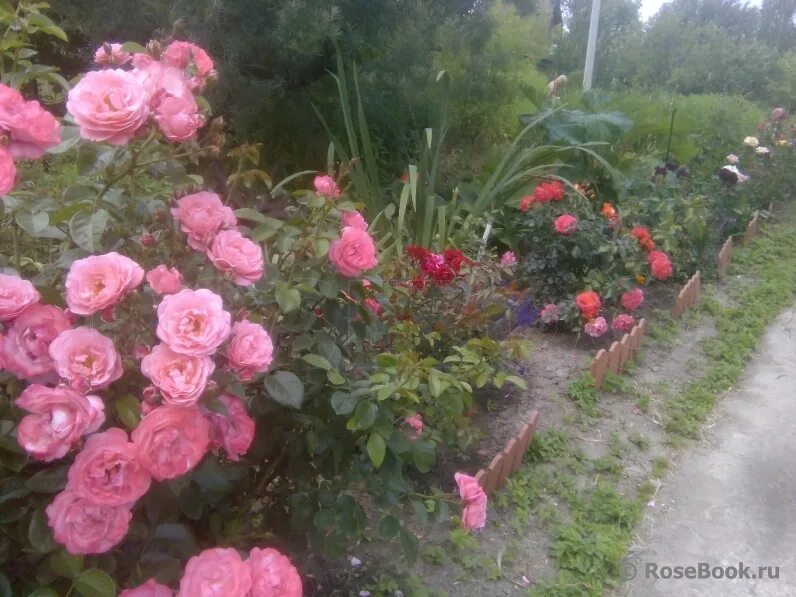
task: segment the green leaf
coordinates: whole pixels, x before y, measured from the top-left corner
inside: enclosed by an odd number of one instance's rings
[[[263,381],[264,386],[270,397],[281,405],[296,409],[300,409],[304,400],[304,386],[300,379],[294,374],[288,371],[279,371],[275,373],[265,377]]]
[[[189,557],[199,551],[199,547],[193,534],[186,525],[175,523],[164,523],[157,526],[152,536],[152,540],[157,540],[163,542],[169,553],[185,557]]]
[[[50,18],[43,14],[34,12],[29,14],[27,18],[28,24],[37,27],[40,31],[57,38],[67,43],[68,38],[65,32],[53,22]]]
[[[34,213],[22,210],[19,210],[14,213],[15,220],[18,226],[23,229],[26,233],[35,238],[49,226],[49,217],[47,213],[41,211]]]
[[[99,209],[93,213],[83,212],[76,213],[70,220],[69,225],[69,232],[72,239],[79,247],[89,252],[98,252],[101,248],[101,240],[106,228],[108,221],[108,213],[103,209]]]
[[[402,527],[400,533],[400,541],[404,551],[404,556],[409,564],[413,564],[416,562],[419,550],[419,542],[416,536],[410,531],[404,527]]]
[[[327,371],[327,377],[333,385],[343,385],[346,381],[345,377],[341,373],[335,369],[330,369],[332,370]]]
[[[39,588],[33,592],[28,595],[28,597],[59,597],[57,592],[53,589],[49,588]]]
[[[68,467],[64,465],[41,470],[27,479],[25,483],[26,487],[32,491],[38,493],[52,494],[61,491],[66,485]]]
[[[307,354],[302,357],[303,360],[312,365],[327,371],[333,368],[332,367],[331,363],[325,358],[317,354],[311,354]]]
[[[359,403],[355,410],[353,417],[348,421],[347,426],[348,429],[354,431],[367,429],[371,427],[375,421],[379,410],[377,405],[370,401],[364,401]]]
[[[79,135],[79,128],[75,126],[63,125],[61,127],[61,143],[56,146],[46,150],[47,154],[55,155],[64,153],[76,145],[81,139]]]
[[[337,415],[348,415],[352,413],[356,407],[358,400],[357,398],[346,392],[337,391],[332,394],[331,399],[331,404],[333,409]]]
[[[122,50],[126,52],[133,53],[147,53],[147,49],[142,45],[136,42],[125,42],[122,46]]]
[[[140,405],[139,400],[132,395],[128,395],[115,402],[115,408],[120,421],[130,430],[135,429],[140,421],[141,417]]]
[[[505,379],[518,387],[522,389],[527,390],[528,388],[527,384],[525,380],[517,376],[509,375]]]
[[[78,593],[84,597],[116,597],[116,584],[109,575],[100,569],[92,568],[82,572],[74,582],[74,586]]]
[[[435,452],[435,445],[431,442],[423,440],[415,440],[412,444],[412,458],[417,470],[422,473],[426,473],[430,471],[436,459]]]
[[[80,573],[83,568],[83,556],[69,554],[64,548],[53,554],[49,558],[49,566],[59,575],[69,579],[73,579]]]
[[[28,529],[28,539],[33,550],[38,553],[45,554],[53,551],[56,547],[43,508],[38,508],[34,513],[31,519]]]
[[[378,434],[375,433],[371,434],[367,443],[367,451],[372,463],[373,463],[376,468],[380,467],[384,460],[386,451],[386,445],[383,437]]]
[[[313,240],[313,245],[314,253],[316,258],[321,258],[325,257],[328,253],[330,245],[330,240],[322,238],[317,238]]]
[[[281,284],[277,286],[275,294],[277,302],[282,312],[286,314],[298,308],[301,303],[301,296],[299,291],[295,288],[291,288],[286,284]]]
[[[390,540],[398,536],[401,529],[400,521],[394,516],[389,514],[382,517],[379,527],[379,533],[381,538],[385,540]]]
[[[261,224],[266,223],[266,216],[254,209],[250,208],[241,208],[234,211],[238,219],[252,221]]]

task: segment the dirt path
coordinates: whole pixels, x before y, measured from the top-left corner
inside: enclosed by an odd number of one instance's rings
[[[656,496],[655,507],[649,508],[623,568],[626,576],[636,575],[616,594],[636,597],[711,597],[796,595],[796,468],[793,456],[796,451],[796,308],[782,314],[768,331],[756,356],[748,365],[742,382],[722,399],[701,442],[689,448]],[[720,572],[712,567],[734,567],[723,575],[739,577],[731,580],[724,578],[665,579],[664,566],[694,566],[694,571],[683,570],[683,574],[699,575],[699,563],[710,565],[712,575]],[[657,563],[657,578],[651,572]]]

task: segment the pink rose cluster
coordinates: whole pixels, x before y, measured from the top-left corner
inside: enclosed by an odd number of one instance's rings
[[[119,145],[126,144],[140,133],[151,119],[166,139],[172,142],[181,143],[195,140],[199,130],[206,122],[194,95],[203,91],[208,80],[215,77],[214,63],[202,48],[186,41],[174,41],[166,47],[158,60],[147,54],[139,53],[131,55],[119,44],[105,43],[95,53],[95,63],[108,68],[87,73],[69,93],[66,108],[79,127],[81,136],[88,140]],[[130,71],[120,68],[129,64],[133,66]]]
[[[171,210],[172,215],[180,224],[181,230],[186,234],[188,245],[195,250],[204,252],[218,270],[228,275],[234,283],[243,286],[250,286],[262,278],[264,270],[264,258],[261,246],[253,241],[243,236],[237,228],[237,219],[232,209],[224,205],[219,196],[215,193],[202,191],[185,196],[179,199]]]
[[[15,185],[17,174],[14,159],[40,159],[46,150],[57,145],[61,142],[60,126],[56,118],[42,107],[38,101],[26,101],[16,89],[0,84],[0,136],[4,140],[0,146],[0,195],[9,194]]]
[[[248,559],[244,560],[235,548],[208,548],[187,561],[176,597],[281,597],[301,597],[303,593],[302,582],[298,572],[289,559],[274,548],[254,548],[250,550]]]
[[[486,523],[486,519],[487,497],[480,484],[475,478],[462,473],[456,473],[454,476],[462,503],[463,510],[462,515],[462,523],[464,528],[468,530],[477,530],[483,528]]]

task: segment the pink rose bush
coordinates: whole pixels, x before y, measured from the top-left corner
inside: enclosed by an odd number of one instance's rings
[[[621,314],[616,316],[613,320],[612,325],[613,329],[619,332],[625,333],[630,331],[635,324],[635,319],[630,315],[625,314]]]
[[[0,322],[7,322],[17,317],[29,306],[38,302],[40,298],[40,294],[30,282],[14,275],[8,275],[0,273]]]
[[[49,353],[58,375],[73,387],[82,391],[92,390],[105,388],[121,377],[123,370],[121,358],[112,340],[92,328],[86,327],[79,327],[61,332],[49,345]]]
[[[229,368],[235,372],[242,381],[250,381],[255,374],[267,371],[273,359],[274,346],[271,337],[263,327],[247,320],[234,323],[232,334],[227,353]]]
[[[251,551],[247,562],[251,571],[252,587],[248,597],[299,597],[303,596],[302,581],[297,571],[288,558],[273,548],[260,549],[255,547]]]
[[[222,230],[233,228],[237,225],[237,220],[232,210],[223,204],[217,194],[209,192],[200,192],[182,197],[171,211],[172,215],[180,224],[182,231],[187,235],[189,246],[198,251],[205,251],[209,249],[216,235]]]
[[[138,447],[128,440],[127,432],[118,428],[111,428],[104,432],[91,435],[74,461],[68,472],[68,481],[65,491],[86,499],[98,505],[111,506],[131,505],[147,492],[151,483],[151,476],[138,459]]]
[[[211,262],[221,271],[230,275],[235,283],[242,286],[249,286],[258,281],[263,275],[264,262],[262,248],[257,244],[246,238],[237,230],[225,230],[216,235],[207,254]]]
[[[320,175],[315,177],[313,184],[317,194],[331,198],[337,198],[341,196],[341,191],[336,181],[331,176],[325,175]]]
[[[195,467],[207,452],[209,441],[209,424],[198,408],[164,405],[156,408],[144,417],[142,421],[132,432],[132,439],[138,449],[138,458],[140,463],[151,475],[154,479],[161,480],[172,479],[183,475]]]
[[[633,311],[639,308],[644,303],[644,291],[640,288],[634,288],[631,290],[623,293],[621,297],[621,306],[629,311]]]
[[[62,458],[75,446],[79,443],[82,437],[97,430],[104,421],[103,405],[101,400],[93,396],[86,396],[67,386],[60,386],[52,388],[37,384],[30,384],[14,402],[17,407],[30,413],[22,418],[17,429],[17,440],[21,447],[34,459],[49,462]]]
[[[20,379],[31,380],[54,370],[54,363],[49,353],[49,345],[59,334],[71,328],[71,322],[61,309],[50,305],[37,304],[26,307],[8,326],[5,336],[0,336],[0,361],[6,369]]]
[[[95,64],[106,66],[122,66],[131,61],[132,55],[128,52],[124,51],[122,44],[116,43],[104,43],[95,51],[94,58]]]
[[[226,597],[247,597],[252,587],[251,571],[247,563],[242,560],[239,553],[235,549],[229,548],[214,548],[208,549],[193,557],[187,562],[180,584],[179,597],[214,597],[222,595]]]
[[[205,119],[201,114],[197,103],[194,97],[188,94],[179,96],[165,96],[154,111],[154,118],[161,131],[169,141],[181,143],[195,140],[199,129],[205,124]]]
[[[207,383],[215,368],[215,362],[207,356],[195,356],[177,353],[164,344],[158,344],[141,360],[141,371],[160,392],[165,403],[178,406],[191,406],[198,402],[205,390]]]
[[[158,294],[174,294],[180,291],[183,287],[183,275],[175,268],[169,268],[162,264],[146,273],[146,279],[152,290]]]
[[[154,579],[150,578],[143,584],[133,588],[123,590],[120,592],[118,597],[173,597],[173,591],[168,587],[159,583]]]
[[[67,102],[67,110],[80,128],[80,134],[85,139],[117,145],[127,144],[145,123],[150,115],[149,105],[150,99],[149,93],[131,73],[118,69],[88,72],[81,81],[70,90]]]
[[[6,148],[14,159],[40,159],[46,150],[61,143],[60,125],[54,116],[44,109],[38,101],[26,101],[18,91],[5,85],[0,84],[0,130],[8,139]]]
[[[366,271],[378,266],[377,248],[374,241],[367,231],[358,228],[348,227],[343,227],[339,239],[332,241],[329,250],[329,258],[339,274],[348,277],[359,277]]]
[[[144,270],[132,260],[115,252],[93,256],[73,261],[65,281],[66,301],[72,313],[79,315],[89,315],[112,307],[123,300],[136,288],[140,285],[144,277]]]
[[[584,330],[586,334],[594,338],[604,335],[608,330],[608,325],[604,317],[597,317],[584,324]]]
[[[52,529],[55,541],[64,545],[70,554],[98,554],[106,552],[121,542],[127,533],[132,516],[130,509],[126,505],[114,506],[97,504],[93,500],[82,497],[70,491],[64,491],[56,496],[54,500],[46,509],[49,525]]]
[[[159,339],[169,347],[172,351],[191,356],[209,356],[215,353],[217,349],[228,337],[231,331],[231,315],[223,309],[223,302],[220,296],[206,289],[193,290],[185,288],[178,293],[165,296],[157,308],[158,323],[156,333]]]
[[[454,476],[462,503],[463,510],[462,515],[462,524],[465,529],[470,530],[478,530],[484,527],[486,523],[486,517],[487,497],[477,480],[473,477],[457,472]]]
[[[246,407],[242,400],[232,395],[223,394],[217,397],[228,413],[224,414],[209,411],[205,414],[209,423],[210,445],[211,449],[217,449],[223,447],[228,458],[236,462],[248,452],[255,435],[255,422],[248,414]]]
[[[412,430],[409,435],[411,439],[418,439],[422,435],[424,427],[423,417],[419,414],[415,414],[404,419],[405,424]]]

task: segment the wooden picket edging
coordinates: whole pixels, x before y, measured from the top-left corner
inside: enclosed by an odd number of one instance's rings
[[[590,365],[590,373],[598,390],[602,387],[605,376],[608,371],[617,374],[623,370],[626,364],[635,360],[642,343],[647,327],[647,320],[642,317],[634,327],[617,342],[613,342],[608,350],[602,349],[597,352]]]
[[[749,243],[758,235],[759,231],[759,223],[758,216],[756,213],[747,226],[743,239],[744,243]]]
[[[729,236],[720,250],[717,257],[718,274],[724,274],[729,266],[732,254],[733,244],[732,236]]]
[[[494,490],[502,488],[505,484],[508,477],[520,467],[523,458],[529,447],[536,429],[539,415],[538,411],[533,411],[528,422],[524,424],[516,435],[509,439],[503,450],[496,455],[485,469],[481,469],[476,473],[475,477],[486,494],[490,495]]]
[[[679,293],[672,311],[672,315],[675,319],[679,319],[685,310],[697,304],[701,288],[701,274],[698,270],[683,287]]]

